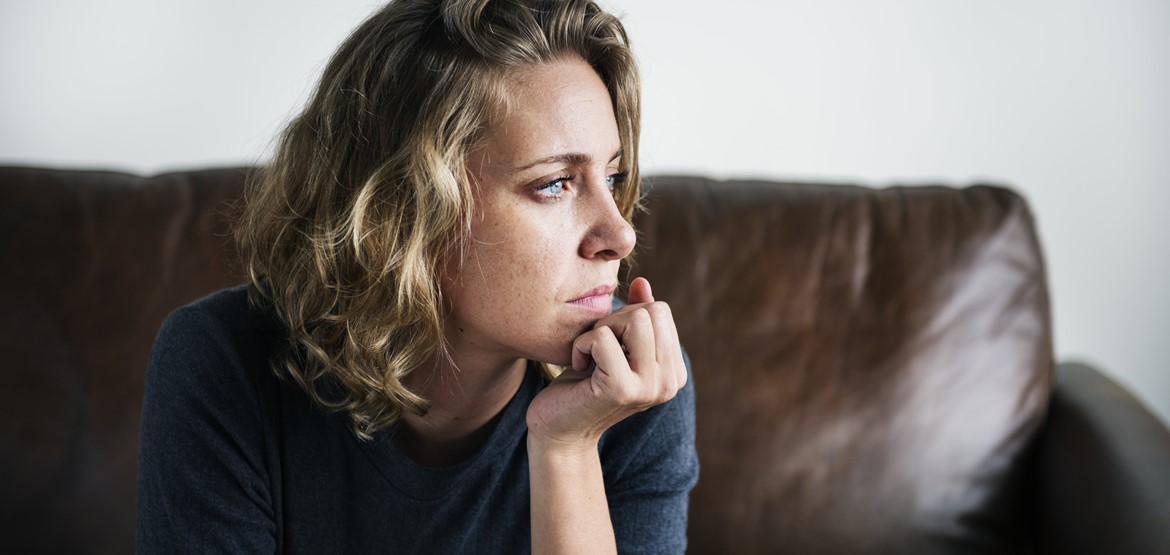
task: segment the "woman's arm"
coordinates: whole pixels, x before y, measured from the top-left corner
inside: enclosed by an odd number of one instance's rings
[[[686,368],[669,306],[653,299],[648,282],[640,278],[630,285],[630,304],[596,323],[594,329],[579,337],[573,345],[573,370],[565,372],[534,399],[528,411],[528,439],[531,494],[532,544],[534,553],[614,553],[617,548],[597,445],[603,433],[627,417],[668,401],[688,382]],[[685,521],[685,502],[681,518]]]
[[[694,381],[690,380],[671,401],[632,416],[612,427],[599,444],[604,487],[600,490],[609,505],[607,517],[588,522],[581,514],[581,493],[562,492],[569,505],[565,509],[549,509],[536,506],[541,501],[533,497],[533,512],[553,518],[562,515],[575,521],[556,524],[562,527],[577,523],[593,536],[597,551],[604,553],[605,545],[600,540],[615,540],[622,552],[673,554],[684,554],[686,547],[687,511],[690,492],[696,484],[699,471],[694,432]],[[587,473],[574,471],[571,465],[549,457],[545,472],[564,471],[568,479],[577,486],[596,485],[595,481],[586,481]],[[537,471],[534,463],[545,458],[532,459],[540,448],[529,443],[530,468],[533,490],[549,492],[548,488],[539,486],[545,473]],[[612,535],[603,533],[612,522]]]
[[[192,550],[221,553],[275,553],[279,548],[265,459],[260,394],[233,346],[233,336],[224,323],[198,307],[185,307],[169,315],[156,340],[147,376],[140,437],[137,514],[137,553],[179,553]]]
[[[531,492],[532,553],[572,553],[593,554],[616,553],[616,543],[609,513],[600,460],[596,442],[583,442],[578,445],[561,445],[529,435],[528,446]]]

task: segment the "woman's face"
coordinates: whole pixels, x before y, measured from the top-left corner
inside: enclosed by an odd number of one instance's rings
[[[475,211],[470,242],[461,262],[448,270],[443,291],[453,311],[445,333],[456,353],[475,356],[522,358],[569,365],[572,340],[609,312],[612,291],[616,287],[619,261],[630,253],[635,243],[634,229],[623,219],[613,195],[613,187],[622,187],[620,140],[609,93],[595,71],[579,57],[541,65],[509,76],[510,108],[489,132],[483,145],[470,153],[466,164],[472,183]]]

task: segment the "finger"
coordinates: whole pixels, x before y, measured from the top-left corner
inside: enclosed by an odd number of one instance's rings
[[[609,327],[603,327],[593,331],[592,351],[596,366],[592,379],[600,386],[600,390],[618,405],[627,405],[645,402],[640,381],[631,369],[616,336]]]
[[[658,363],[664,367],[672,370],[674,374],[670,383],[675,384],[680,388],[686,383],[686,371],[682,356],[680,342],[678,337],[677,328],[671,309],[667,303],[659,301],[648,306],[647,310],[651,315],[656,341],[656,355]]]
[[[577,382],[585,380],[591,376],[592,372],[588,371],[579,371],[571,369],[566,369],[557,376],[556,381],[569,382]]]
[[[634,310],[653,302],[653,295],[648,281],[645,277],[640,277],[631,282],[626,304],[618,309],[612,314],[618,314]]]
[[[645,305],[639,305],[628,310],[612,314],[594,324],[594,331],[604,327],[609,328],[618,341],[622,350],[630,361],[630,366],[637,372],[648,369],[658,361],[655,333],[652,317]]]
[[[661,363],[668,363],[673,361],[671,347],[677,343],[676,335],[673,330],[674,326],[673,317],[667,304],[663,302],[656,302],[646,306],[646,311],[649,313],[656,340],[656,360]]]
[[[657,364],[657,355],[655,331],[652,317],[649,311],[644,309],[639,309],[630,312],[620,319],[617,326],[610,326],[614,333],[623,347],[629,361],[629,365],[634,372],[641,373],[654,368]]]
[[[671,398],[686,382],[686,374],[673,315],[667,303],[660,301],[637,305],[627,311],[613,314],[598,322],[597,327],[605,326],[612,330],[627,352],[630,366],[644,385],[652,385],[660,401]]]
[[[629,363],[626,359],[626,353],[615,329],[609,326],[601,325],[577,337],[573,343],[571,362],[573,371],[578,372],[585,372],[591,369],[591,365],[599,369],[604,361],[608,364],[607,368],[615,369],[623,367],[629,369]],[[629,332],[632,327],[629,322],[619,322],[615,324],[621,327],[623,333],[650,335],[651,346],[653,340],[652,336],[653,330],[647,314],[641,327],[643,331],[637,332]],[[652,364],[655,362],[653,350],[644,349],[640,357]],[[615,356],[621,359],[620,365],[613,364]],[[645,339],[638,340],[644,343]]]
[[[632,353],[635,346],[652,346],[654,361],[662,367],[673,371],[669,384],[685,384],[686,377],[676,325],[669,304],[660,301],[636,305],[629,305],[595,323],[595,329],[604,326],[611,328],[628,353]],[[631,315],[644,311],[650,314],[653,333],[653,337],[626,338],[627,330],[631,324]],[[632,359],[632,364],[636,370],[651,368],[645,358]],[[635,279],[635,285],[631,286],[636,292],[642,285]],[[638,292],[630,298],[636,298]],[[639,351],[640,356],[645,351]]]
[[[596,329],[587,332],[579,336],[574,340],[571,357],[571,367],[574,372],[583,372],[587,370],[594,361],[592,353],[596,337]]]
[[[672,340],[674,347],[673,353],[679,378],[678,385],[680,389],[685,386],[688,380],[688,372],[685,360],[681,346],[681,340],[678,335],[677,324],[672,318],[671,332],[672,334]]]
[[[630,283],[628,298],[628,304],[632,305],[637,304],[654,302],[654,299],[649,281],[643,277],[637,277]]]

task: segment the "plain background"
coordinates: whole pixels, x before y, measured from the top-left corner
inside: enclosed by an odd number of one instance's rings
[[[1170,228],[1165,214],[1170,205],[1170,3],[1163,0],[885,0],[759,1],[601,0],[624,17],[644,74],[643,172],[685,172],[714,176],[847,181],[866,184],[995,182],[1012,186],[1030,199],[1047,256],[1054,313],[1057,357],[1097,363],[1170,421]],[[366,1],[116,0],[0,0],[0,162],[149,172],[261,162],[273,135],[302,102],[332,50],[378,4]]]

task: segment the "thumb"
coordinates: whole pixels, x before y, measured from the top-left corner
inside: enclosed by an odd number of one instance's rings
[[[629,287],[628,304],[654,303],[654,299],[649,281],[643,277],[638,277],[633,280]]]

